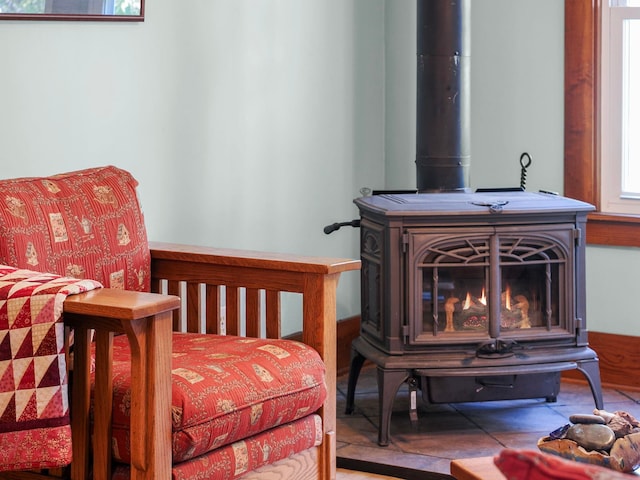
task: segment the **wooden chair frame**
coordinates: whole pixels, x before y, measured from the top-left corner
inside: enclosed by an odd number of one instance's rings
[[[72,480],[86,480],[92,470],[94,480],[105,480],[111,478],[112,342],[114,334],[126,333],[131,346],[132,397],[131,402],[131,480],[171,479],[171,330],[197,332],[216,333],[221,332],[220,286],[224,285],[226,294],[226,333],[237,335],[244,331],[246,336],[281,337],[280,292],[302,293],[302,341],[318,351],[326,366],[327,399],[319,412],[323,421],[323,440],[321,445],[275,465],[264,467],[257,473],[248,473],[242,478],[249,478],[336,479],[336,289],[340,273],[360,268],[359,260],[313,257],[200,247],[152,242],[150,246],[152,290],[157,293],[164,289],[169,294],[143,293],[106,288],[68,297],[64,304],[64,322],[74,329],[74,365],[71,405],[73,447]],[[94,432],[90,438],[90,401],[91,330],[96,330]],[[11,479],[48,478],[38,474],[4,473],[0,478]],[[244,299],[245,320],[240,315],[240,298]],[[262,332],[261,317],[267,318]],[[265,291],[262,302],[260,291]],[[264,314],[259,313],[264,303]]]

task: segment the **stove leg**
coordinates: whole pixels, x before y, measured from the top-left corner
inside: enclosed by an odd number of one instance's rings
[[[345,414],[352,414],[354,410],[354,402],[356,385],[360,372],[366,358],[354,348],[352,348],[351,357],[351,361],[348,380]]]
[[[377,371],[377,378],[379,397],[379,419],[380,423],[379,428],[378,444],[381,446],[388,446],[390,434],[390,422],[394,400],[401,384],[405,382],[410,377],[410,370],[386,370],[378,366]]]
[[[594,399],[595,405],[597,409],[603,409],[604,407],[601,386],[599,363],[597,359],[587,360],[579,361],[577,368],[586,378],[588,382]]]

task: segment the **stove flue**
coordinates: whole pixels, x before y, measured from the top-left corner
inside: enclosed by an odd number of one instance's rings
[[[417,78],[416,151],[417,187],[419,192],[437,192],[466,191],[469,186],[470,152],[470,20],[471,0],[417,0]]]

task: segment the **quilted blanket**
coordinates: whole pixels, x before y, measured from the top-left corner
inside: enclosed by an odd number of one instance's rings
[[[64,299],[69,295],[101,287],[100,283],[90,280],[80,280],[0,265],[0,471],[7,471],[46,468],[66,465],[71,462],[71,436],[67,382],[67,371],[64,352],[64,326],[61,320]]]

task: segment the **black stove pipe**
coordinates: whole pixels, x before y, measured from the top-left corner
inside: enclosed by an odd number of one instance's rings
[[[416,146],[417,186],[418,192],[466,191],[469,187],[470,151],[470,0],[417,0],[417,91]]]

